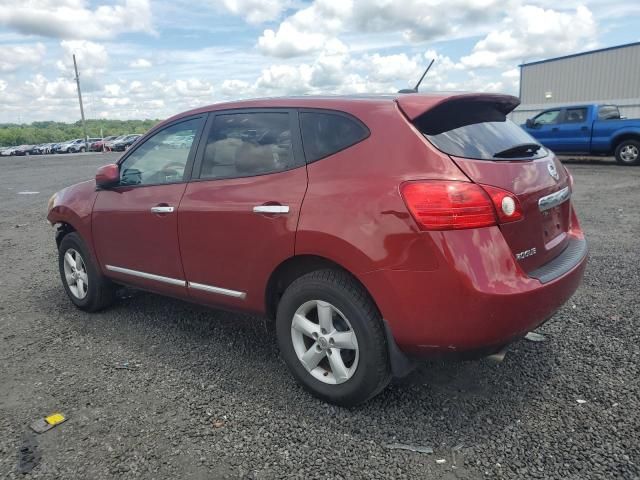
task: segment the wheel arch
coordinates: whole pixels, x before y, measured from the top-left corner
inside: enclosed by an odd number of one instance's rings
[[[298,278],[306,274],[317,270],[332,269],[343,271],[356,279],[371,296],[367,289],[362,283],[353,273],[343,266],[333,260],[319,255],[309,254],[303,254],[290,257],[279,264],[273,271],[268,279],[265,294],[265,312],[269,318],[274,319],[276,315],[277,307],[280,298],[288,286]]]
[[[62,221],[54,225],[56,229],[55,237],[57,248],[59,248],[62,241],[64,237],[70,233],[77,231],[75,227],[69,223]]]
[[[612,147],[612,154],[616,154],[615,153],[618,147],[623,141],[628,140],[635,140],[640,142],[640,131],[628,131],[619,134],[613,138],[611,143]]]
[[[303,254],[290,257],[279,264],[274,270],[269,278],[265,292],[265,310],[268,317],[273,320],[275,318],[280,297],[291,283],[301,276],[316,270],[335,269],[346,273],[359,283],[369,296],[380,313],[380,309],[370,291],[357,275],[333,260],[322,256],[310,254]],[[395,341],[392,331],[387,321],[381,316],[385,334],[389,359],[393,376],[397,378],[404,377],[415,368],[415,362],[402,352]]]

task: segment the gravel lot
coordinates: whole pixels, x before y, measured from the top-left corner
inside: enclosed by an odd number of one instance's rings
[[[52,192],[93,175],[97,166],[117,158],[115,154],[2,158],[0,237],[2,244],[0,291],[0,478],[255,478],[416,478],[443,479],[510,478],[581,479],[640,478],[640,338],[638,326],[640,276],[638,246],[640,230],[640,168],[623,168],[602,160],[570,166],[576,180],[575,202],[590,241],[591,259],[583,286],[569,303],[539,331],[547,337],[541,344],[524,340],[514,344],[502,365],[485,361],[449,363],[430,362],[362,407],[347,410],[320,403],[296,385],[280,360],[272,327],[262,319],[211,310],[144,293],[122,301],[108,311],[92,315],[78,311],[66,298],[58,277],[53,229],[44,221],[46,202]],[[69,421],[41,435],[28,435],[30,422],[56,410],[66,414]],[[18,474],[19,451],[25,442],[34,444],[42,459],[29,475]],[[432,454],[385,449],[390,442],[432,447]]]

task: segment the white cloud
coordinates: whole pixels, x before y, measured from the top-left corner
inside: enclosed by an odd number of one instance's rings
[[[478,32],[478,28],[504,16],[503,11],[517,0],[433,0],[406,0],[401,3],[391,0],[315,0],[312,4],[298,11],[281,22],[277,30],[266,29],[258,41],[259,48],[265,54],[278,57],[292,57],[322,50],[330,39],[344,33],[399,32],[406,42],[418,42],[452,36],[470,36]]]
[[[104,69],[109,61],[109,57],[106,49],[104,45],[89,41],[83,40],[63,40],[60,44],[64,54],[64,59],[71,65],[73,64],[72,57],[75,53],[77,64],[84,70],[88,68],[94,68],[100,70]]]
[[[295,94],[383,93],[414,86],[431,58],[437,59],[421,86],[421,90],[463,90],[517,92],[519,77],[518,62],[587,50],[597,40],[605,40],[599,12],[606,10],[605,0],[590,0],[588,9],[580,5],[581,0],[569,0],[557,7],[552,0],[408,0],[402,3],[392,0],[208,0],[251,23],[270,22],[255,36],[255,27],[240,27],[243,22],[223,16],[213,21],[201,12],[216,12],[204,9],[183,22],[195,34],[225,24],[221,37],[232,31],[234,36],[220,42],[207,34],[188,46],[173,45],[174,37],[162,31],[151,54],[148,46],[131,34],[124,42],[107,40],[125,32],[152,32],[151,0],[0,0],[0,92],[0,121],[16,121],[19,114],[24,119],[54,119],[77,120],[78,112],[71,54],[77,55],[87,116],[117,118],[162,118],[193,107],[240,98]],[[463,42],[438,46],[439,52],[428,48],[427,40],[453,39],[474,36],[475,47],[460,51]],[[174,0],[170,8],[189,9],[188,0]],[[53,36],[57,39],[35,39],[22,33]],[[160,29],[178,21],[168,14],[166,23],[158,23]],[[163,3],[153,2],[154,13],[162,10]],[[609,0],[622,9],[622,0]],[[115,6],[96,6],[113,2]]]
[[[63,40],[60,44],[63,54],[62,58],[55,63],[61,75],[70,78],[74,78],[73,55],[75,54],[83,91],[96,91],[102,88],[103,81],[109,62],[109,56],[104,45],[85,40]]]
[[[292,2],[288,0],[221,0],[221,4],[230,12],[236,15],[240,15],[250,23],[254,24],[261,23],[277,19],[286,8],[290,6]]]
[[[30,66],[39,65],[46,53],[46,48],[44,44],[39,43],[33,44],[2,45],[0,49],[0,72],[11,72],[16,70],[23,66]]]
[[[76,85],[74,81],[70,79],[60,77],[53,80],[48,80],[43,74],[37,74],[29,80],[25,80],[22,92],[28,95],[34,100],[39,101],[50,99],[70,99],[76,96]]]
[[[258,47],[264,53],[276,57],[286,58],[301,55],[320,50],[328,40],[324,34],[318,33],[300,31],[288,23],[283,23],[280,27],[277,32],[270,29],[265,30],[262,35],[258,40]]]
[[[92,9],[90,3],[85,0],[3,0],[0,6],[0,25],[27,35],[37,35],[56,38],[99,39],[111,38],[121,33],[128,32],[153,32],[151,12],[151,5],[149,0],[121,0],[115,5],[100,5]]]
[[[129,63],[129,67],[133,68],[140,69],[150,68],[153,64],[148,60],[144,58],[139,58]]]
[[[501,29],[492,31],[475,45],[471,54],[461,58],[461,64],[468,68],[496,67],[529,59],[555,56],[586,49],[593,45],[596,34],[596,23],[590,10],[580,5],[573,13],[561,12],[529,5],[525,5],[515,9],[512,14],[503,20]]]
[[[369,64],[371,71],[370,75],[374,80],[384,82],[393,82],[403,78],[415,76],[418,70],[418,64],[415,58],[409,58],[405,53],[385,56],[376,53],[372,55],[365,55],[363,61]]]

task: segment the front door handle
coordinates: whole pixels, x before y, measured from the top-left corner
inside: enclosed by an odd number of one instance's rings
[[[555,127],[551,129],[552,132],[556,132],[560,130],[559,129],[558,127]]]
[[[253,212],[256,213],[281,214],[285,214],[289,213],[289,205],[260,205],[253,207]]]
[[[164,206],[158,205],[160,206],[155,206],[150,209],[152,213],[173,213],[174,211],[174,207],[172,206]]]

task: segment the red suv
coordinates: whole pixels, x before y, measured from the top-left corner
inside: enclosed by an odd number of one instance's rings
[[[403,375],[418,357],[492,354],[549,319],[578,288],[586,263],[587,245],[571,202],[572,177],[553,154],[505,117],[519,104],[516,97],[485,94],[408,94],[395,96],[279,98],[219,104],[180,114],[154,127],[114,164],[100,168],[95,179],[61,190],[50,199],[48,220],[57,226],[60,276],[71,301],[82,310],[97,311],[113,302],[116,285],[125,285],[208,305],[266,315],[274,319],[281,354],[296,379],[316,396],[341,405],[355,405],[379,393],[394,375]]]

